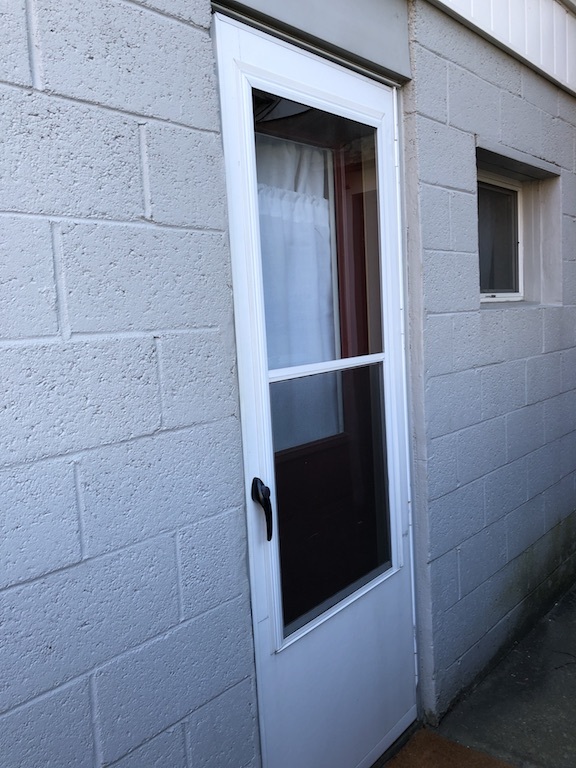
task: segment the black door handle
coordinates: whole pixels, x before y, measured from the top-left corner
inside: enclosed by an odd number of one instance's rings
[[[260,478],[254,477],[252,482],[251,493],[252,500],[260,504],[264,511],[266,523],[267,541],[271,541],[272,537],[273,522],[272,515],[272,507],[270,499],[270,489],[263,482]]]

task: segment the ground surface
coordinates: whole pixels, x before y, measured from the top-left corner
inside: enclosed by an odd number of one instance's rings
[[[466,698],[445,717],[439,729],[440,733],[447,738],[493,755],[521,768],[576,768],[576,588],[573,588]]]
[[[435,732],[427,729],[422,729],[415,734],[401,751],[386,764],[386,768],[510,768],[510,765],[486,754],[461,745],[447,739]]]

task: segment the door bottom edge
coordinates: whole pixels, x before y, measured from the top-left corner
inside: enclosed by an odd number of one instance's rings
[[[386,735],[362,760],[355,768],[378,768],[377,763],[387,750],[417,719],[417,707],[415,703],[407,712]]]

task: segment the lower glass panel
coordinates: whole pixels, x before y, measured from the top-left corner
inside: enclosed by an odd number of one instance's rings
[[[295,631],[390,567],[391,563],[386,462],[385,457],[382,366],[375,365],[275,383],[271,384],[272,421],[275,446],[275,463],[282,594],[285,636]],[[286,434],[288,420],[283,402],[289,403],[290,422],[300,417],[308,424],[303,433],[295,426],[293,435],[315,433],[315,408],[309,397],[322,401],[318,394],[324,387],[332,417],[329,436],[296,445]],[[325,424],[325,415],[320,408],[318,423]],[[295,408],[295,402],[299,397],[301,408]]]
[[[309,444],[325,438],[340,435],[343,429],[341,407],[341,381],[339,371],[318,376],[311,376],[278,382],[272,385],[270,394],[273,417],[274,451],[277,453],[285,449]]]

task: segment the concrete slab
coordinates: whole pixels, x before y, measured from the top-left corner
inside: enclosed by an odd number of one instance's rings
[[[450,739],[508,761],[522,768],[574,768],[576,762],[576,585],[525,638],[517,644],[494,670],[444,718],[439,729],[440,733]]]

